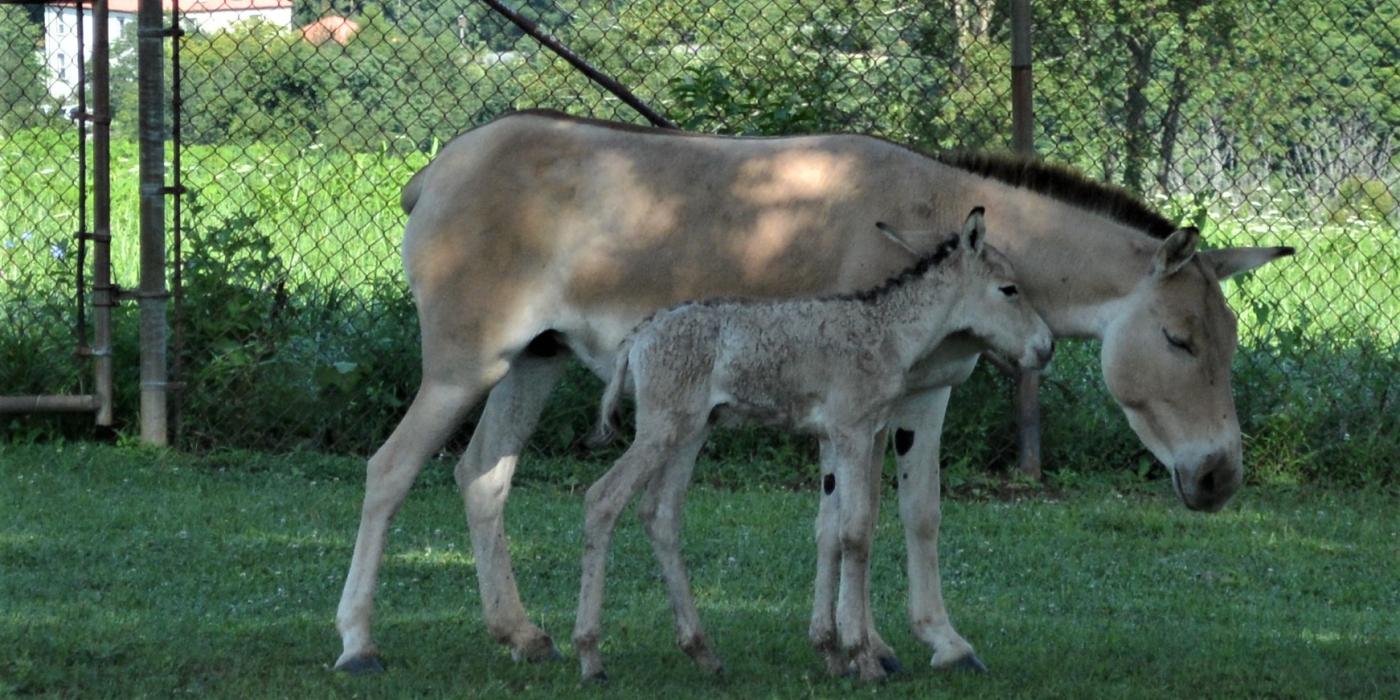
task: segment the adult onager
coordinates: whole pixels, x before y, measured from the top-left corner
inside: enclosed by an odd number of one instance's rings
[[[973,205],[987,202],[991,240],[1016,266],[1022,291],[1057,336],[1100,338],[1106,383],[1141,440],[1170,470],[1179,496],[1188,507],[1216,511],[1235,492],[1242,478],[1240,436],[1230,385],[1230,361],[1236,347],[1235,319],[1225,303],[1218,281],[1292,251],[1278,247],[1196,251],[1197,234],[1176,227],[1124,192],[1039,163],[984,157],[932,157],[884,140],[859,135],[747,138],[696,135],[579,119],[545,111],[507,115],[456,138],[404,187],[401,204],[409,215],[403,243],[404,267],[417,306],[422,336],[422,385],[400,424],[368,463],[361,521],[336,620],[343,646],[336,668],[357,672],[381,668],[371,632],[373,598],[388,526],[424,461],[443,445],[471,408],[489,392],[481,418],[455,473],[465,502],[485,619],[492,637],[510,645],[514,658],[545,659],[557,653],[548,635],[529,621],[518,594],[502,516],[518,457],[566,363],[565,347],[601,376],[613,366],[614,352],[629,330],[651,313],[691,298],[815,296],[867,288],[906,266],[907,254],[868,232],[869,222],[883,219],[901,229],[953,231]],[[933,665],[976,664],[972,648],[949,623],[942,596],[936,548],[940,524],[938,446],[949,390],[943,378],[912,383],[892,414],[910,583],[909,612],[915,635],[933,648]],[[931,357],[941,368],[961,359],[964,378],[976,365],[977,345],[950,339]],[[916,249],[930,251],[939,241],[914,239]]]
[[[993,247],[984,245],[983,213],[980,207],[969,215],[962,232],[880,286],[855,294],[812,299],[703,301],[681,304],[644,321],[623,343],[600,409],[599,436],[607,435],[625,385],[634,387],[637,433],[631,446],[587,492],[581,589],[574,642],[585,678],[605,678],[599,646],[601,610],[609,545],[618,517],[636,492],[647,486],[639,512],[669,590],[680,646],[706,669],[721,668],[702,631],[679,548],[681,501],[698,453],[715,420],[726,414],[753,418],[814,434],[819,438],[824,499],[833,502],[836,516],[818,523],[835,531],[818,535],[819,544],[838,547],[822,557],[839,563],[839,596],[833,601],[819,570],[817,604],[835,608],[835,620],[811,631],[831,670],[842,673],[851,662],[864,680],[884,677],[881,656],[887,651],[868,636],[868,558],[874,523],[870,494],[880,475],[871,469],[872,455],[896,400],[905,395],[908,373],[953,333],[966,333],[1029,368],[1041,368],[1052,354],[1051,331],[1016,289],[1012,267]]]

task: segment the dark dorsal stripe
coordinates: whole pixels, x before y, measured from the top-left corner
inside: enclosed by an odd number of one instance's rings
[[[853,292],[823,295],[815,297],[815,301],[852,301],[871,303],[920,277],[928,274],[951,255],[959,246],[959,238],[954,235],[905,269],[893,275],[878,285]],[[654,316],[667,310],[689,305],[712,306],[765,304],[779,302],[784,300],[757,298],[711,297],[706,299],[684,301],[662,310],[656,312],[639,322],[634,329],[648,323]]]
[[[1122,224],[1136,228],[1156,238],[1164,239],[1177,229],[1174,223],[1155,212],[1129,191],[1120,187],[1092,180],[1073,168],[1007,153],[955,152],[932,157],[946,165],[1032,191],[1101,214]]]
[[[876,136],[872,137],[955,168],[980,176],[990,178],[1095,212],[1160,239],[1166,238],[1177,228],[1173,223],[1151,209],[1136,196],[1124,188],[1092,180],[1073,168],[1008,153],[956,152],[931,154],[910,146]],[[523,114],[582,123],[615,130],[684,137],[714,137],[719,135],[687,132],[621,122],[606,121],[571,115],[549,109],[532,109],[508,114]],[[737,137],[742,138],[775,138],[771,137]]]

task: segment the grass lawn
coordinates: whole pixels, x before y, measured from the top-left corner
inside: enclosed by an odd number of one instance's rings
[[[878,626],[900,654],[907,671],[876,687],[827,677],[805,640],[813,563],[814,492],[697,490],[691,501],[685,545],[702,614],[728,669],[724,678],[705,677],[673,646],[666,598],[636,519],[625,518],[615,544],[604,630],[611,682],[603,689],[580,684],[575,661],[518,666],[482,626],[463,514],[445,464],[430,465],[396,521],[381,579],[376,630],[390,673],[355,679],[328,670],[340,647],[331,622],[349,557],[362,490],[358,460],[221,453],[202,457],[77,444],[0,449],[0,696],[456,697],[467,696],[769,697],[866,695],[964,697],[1394,697],[1400,689],[1400,513],[1395,495],[1249,487],[1219,516],[1190,514],[1173,501],[1164,482],[1133,487],[1089,483],[1068,496],[1014,502],[952,500],[945,505],[944,586],[954,620],[991,668],[990,675],[935,672],[904,622],[903,546],[894,509],[887,506],[879,525],[874,577]],[[580,548],[581,497],[534,482],[525,474],[507,510],[516,565],[528,607],[568,654]]]

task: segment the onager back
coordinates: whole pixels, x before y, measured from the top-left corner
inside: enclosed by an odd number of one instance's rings
[[[706,669],[721,667],[704,638],[678,550],[679,500],[698,452],[715,418],[729,414],[775,422],[817,435],[821,443],[824,489],[839,508],[840,585],[835,634],[823,650],[830,666],[843,668],[853,661],[864,679],[885,674],[866,631],[866,569],[873,521],[868,468],[876,434],[884,428],[895,401],[905,393],[908,372],[951,334],[965,332],[1029,368],[1044,366],[1054,346],[1049,327],[1017,291],[1010,262],[984,242],[983,212],[979,206],[967,218],[963,231],[884,284],[859,293],[814,299],[690,302],[659,313],[637,327],[624,342],[601,406],[599,435],[607,435],[623,388],[634,385],[637,409],[635,441],[611,469],[587,491],[583,574],[574,640],[585,678],[604,677],[598,646],[607,549],[619,514],[637,491],[651,483],[640,511],[670,593],[680,646]]]

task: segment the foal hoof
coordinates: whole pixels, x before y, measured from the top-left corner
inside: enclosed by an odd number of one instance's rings
[[[970,654],[953,663],[952,666],[955,670],[979,673],[988,673],[990,669],[974,654]]]
[[[563,656],[548,635],[541,635],[528,642],[521,648],[512,649],[512,659],[517,662],[537,663],[562,660]]]
[[[356,676],[363,675],[372,675],[386,672],[386,666],[382,659],[376,654],[371,652],[350,658],[337,664],[334,670]]]
[[[598,671],[596,673],[586,676],[584,680],[586,684],[596,686],[606,685],[609,681],[609,677],[605,671]]]
[[[889,674],[893,674],[902,673],[904,669],[902,663],[894,655],[883,655],[878,658],[880,665],[885,672]]]

